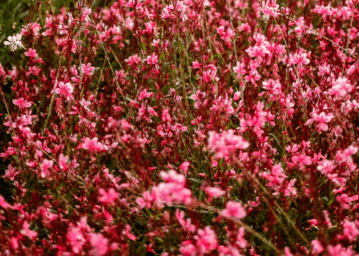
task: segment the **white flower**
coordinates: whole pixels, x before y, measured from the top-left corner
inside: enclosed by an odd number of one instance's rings
[[[15,36],[9,36],[7,39],[9,40],[4,42],[5,45],[10,45],[10,51],[12,51],[12,52],[16,50],[18,46],[24,48],[25,48],[22,44],[20,40],[21,40],[22,34],[18,33],[20,34],[13,35]]]

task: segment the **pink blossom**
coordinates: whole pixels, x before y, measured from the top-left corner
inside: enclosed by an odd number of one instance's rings
[[[72,99],[73,87],[70,83],[63,84],[65,83],[61,82],[60,82],[57,89],[55,89],[55,93],[60,95],[66,98],[66,100],[68,100]]]
[[[316,127],[318,131],[319,132],[328,130],[328,126],[327,123],[329,123],[334,117],[334,115],[330,113],[328,114],[324,114],[326,113],[322,112],[318,115],[317,113],[313,112],[311,114],[312,118],[308,119],[306,123],[306,125],[309,125],[313,123],[314,122],[316,123]]]
[[[307,65],[311,62],[310,61],[307,57],[307,54],[305,53],[297,54],[297,53],[293,55],[290,55],[288,63],[288,66],[295,65],[301,66],[302,65]]]
[[[146,57],[148,58],[143,60],[146,61],[148,65],[156,65],[158,61],[158,56],[154,53],[153,52],[152,56],[148,56]]]
[[[266,54],[270,54],[270,51],[263,45],[259,46],[249,47],[246,51],[250,57],[255,58],[253,57],[259,58],[263,58]]]
[[[52,160],[49,160],[45,159],[40,166],[41,170],[41,177],[44,178],[49,177],[50,173],[49,169],[52,168],[52,167],[54,163]]]
[[[82,250],[84,243],[85,245],[86,240],[80,228],[78,227],[70,227],[67,232],[66,237],[71,246],[73,252],[77,254],[78,253]]]
[[[235,150],[239,149],[243,150],[249,147],[249,142],[245,141],[242,136],[238,135],[234,135],[234,131],[231,129],[227,131],[224,131],[220,134],[213,132],[209,132],[208,147],[208,149],[215,152],[215,158],[220,158],[227,157],[231,154],[230,153],[235,151]]]
[[[100,256],[105,255],[108,251],[108,239],[104,237],[101,233],[97,234],[94,233],[90,234],[90,242],[93,249],[91,252],[92,255],[96,256]]]
[[[190,164],[191,163],[186,161],[182,163],[179,167],[180,171],[181,170],[186,174],[188,174],[188,169],[190,165]]]
[[[24,229],[20,230],[20,233],[26,236],[32,240],[34,240],[37,236],[37,232],[33,231],[29,229],[30,225],[26,220],[23,224],[22,228]]]
[[[11,205],[7,203],[3,196],[1,194],[0,197],[0,207],[5,208],[3,209],[11,208]]]
[[[228,201],[224,210],[222,210],[221,215],[225,217],[233,217],[241,219],[245,217],[246,217],[246,212],[241,203],[232,201]]]
[[[343,234],[352,242],[356,240],[359,234],[359,230],[356,226],[354,222],[351,222],[347,220],[345,220],[343,225],[344,229]]]
[[[32,103],[28,101],[24,100],[24,98],[20,98],[18,99],[14,99],[13,101],[14,105],[16,105],[20,107],[21,108],[27,108],[31,107]]]
[[[25,55],[28,57],[33,58],[39,57],[38,56],[35,49],[29,48],[28,51],[25,51]]]
[[[125,233],[128,238],[133,241],[137,239],[137,237],[131,233],[130,234],[131,226],[127,224],[126,227]]]
[[[211,198],[216,198],[221,196],[225,194],[225,191],[224,191],[218,187],[205,187],[204,190],[207,193],[208,197],[208,201],[210,201],[213,199]]]
[[[311,242],[313,249],[312,251],[314,254],[318,254],[324,251],[324,249],[318,240],[312,240]]]
[[[87,63],[87,65],[83,64],[82,65],[81,67],[83,75],[85,75],[92,76],[94,73],[95,67],[93,67],[92,68],[91,63]]]
[[[328,94],[330,94],[339,97],[343,97],[349,93],[351,93],[354,87],[351,84],[346,77],[339,77],[334,83],[332,88],[328,90]]]
[[[198,235],[196,236],[195,237],[196,241],[196,245],[199,252],[199,255],[202,255],[216,249],[218,245],[218,241],[215,232],[208,226],[207,225],[204,229],[200,229],[197,231]]]
[[[95,152],[103,150],[104,147],[103,146],[99,141],[98,143],[98,139],[99,138],[95,137],[91,139],[89,138],[84,138],[83,141],[82,148],[91,152]]]
[[[107,193],[103,188],[100,188],[99,191],[99,193],[102,195],[97,199],[101,202],[105,204],[112,204],[114,203],[116,199],[118,199],[119,194],[112,188],[109,189]]]

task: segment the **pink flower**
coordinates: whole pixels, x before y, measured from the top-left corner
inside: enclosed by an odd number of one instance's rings
[[[82,145],[82,148],[91,152],[95,152],[103,150],[104,147],[103,146],[99,141],[98,143],[98,139],[99,138],[95,137],[91,139],[89,138],[84,138],[84,141]]]
[[[250,57],[255,58],[253,57],[259,58],[263,58],[266,54],[270,54],[270,51],[263,45],[259,46],[249,47],[246,51]]]
[[[126,226],[125,233],[128,238],[133,241],[137,239],[137,237],[131,233],[130,234],[131,226],[127,224]]]
[[[70,227],[67,232],[66,237],[70,244],[72,248],[72,251],[77,254],[78,253],[82,250],[84,243],[85,245],[86,240],[80,228],[78,227]]]
[[[49,160],[45,159],[40,166],[41,170],[41,177],[44,178],[48,177],[50,174],[49,169],[52,168],[52,167],[54,163],[52,160]]]
[[[195,236],[196,241],[196,245],[198,250],[200,254],[198,255],[202,255],[216,249],[218,247],[218,243],[216,235],[214,231],[208,226],[206,226],[203,230],[201,229],[197,230],[198,236]]]
[[[204,190],[208,195],[208,201],[210,201],[213,199],[211,198],[216,198],[221,196],[225,194],[225,191],[224,191],[218,187],[205,187]]]
[[[193,232],[197,229],[196,228],[195,226],[191,224],[191,219],[189,219],[189,218],[185,220],[184,217],[184,212],[177,209],[176,212],[176,217],[179,222],[181,225],[184,231]]]
[[[329,91],[328,89],[328,94],[335,95],[333,96],[343,97],[352,91],[354,87],[351,85],[346,77],[339,77],[335,82],[333,86]]]
[[[316,123],[316,127],[318,131],[319,132],[328,130],[328,126],[327,123],[329,123],[334,117],[334,115],[330,113],[328,114],[324,114],[326,113],[322,112],[318,115],[317,113],[313,112],[311,114],[312,118],[308,119],[306,123],[306,125],[309,125],[313,123],[314,122]]]
[[[90,234],[90,242],[93,248],[94,249],[90,252],[94,255],[97,256],[101,256],[106,254],[108,250],[108,239],[106,238],[100,233],[101,234]]]
[[[68,169],[68,163],[67,165],[69,157],[65,155],[61,154],[60,153],[59,160],[59,165],[61,169],[66,170]]]
[[[356,240],[359,234],[359,231],[356,226],[354,222],[351,222],[347,220],[345,220],[343,225],[344,229],[343,234],[352,242]]]
[[[65,83],[61,82],[60,82],[57,89],[55,89],[55,93],[60,95],[66,98],[66,100],[68,100],[72,99],[73,87],[70,83],[63,84]]]
[[[280,186],[284,181],[287,176],[283,171],[283,170],[280,163],[278,164],[273,166],[270,174],[268,173],[264,173],[264,172],[260,174],[261,176],[269,181],[266,185],[267,186],[274,189]]]
[[[197,255],[197,251],[195,246],[191,243],[189,243],[183,242],[180,248],[179,249],[180,253],[181,251],[181,256],[195,256]]]
[[[95,67],[93,67],[92,68],[91,63],[86,64],[88,65],[82,64],[82,66],[81,67],[83,75],[85,75],[92,76],[94,73]]]
[[[158,56],[154,53],[153,52],[152,56],[148,56],[146,57],[148,58],[143,60],[146,61],[148,65],[156,65],[158,61]]]
[[[288,66],[295,65],[301,66],[302,65],[307,65],[311,62],[310,61],[307,57],[307,54],[305,53],[297,54],[297,53],[293,55],[290,55],[289,60]]]
[[[184,162],[179,166],[180,171],[181,170],[186,174],[188,174],[188,169],[190,165],[190,162],[186,162],[188,161]]]
[[[20,98],[18,99],[14,99],[13,101],[14,105],[16,105],[23,109],[23,108],[27,108],[31,107],[32,103],[25,100],[23,99],[25,98]]]
[[[141,64],[141,58],[137,55],[139,54],[136,54],[129,57],[129,58],[124,61],[127,63],[129,64],[127,65],[133,66],[137,66],[140,62]]]
[[[333,161],[331,161],[326,159],[322,161],[321,160],[320,165],[317,166],[317,170],[326,175],[330,174],[334,169],[335,167]]]
[[[136,199],[136,203],[140,206],[141,210],[143,208],[150,208],[152,204],[153,198],[149,192],[147,191],[145,191],[142,198],[140,197]]]
[[[312,240],[311,242],[313,249],[312,251],[314,254],[318,254],[324,251],[324,249],[318,240]]]
[[[5,208],[3,209],[11,208],[11,205],[7,203],[3,196],[0,195],[0,207]]]
[[[228,201],[226,204],[226,207],[223,211],[222,209],[221,215],[225,217],[233,217],[241,219],[245,217],[246,216],[246,212],[241,203],[232,201]]]
[[[37,51],[31,48],[29,48],[28,51],[25,52],[25,54],[27,57],[34,58],[38,57],[37,53],[35,52]]]
[[[212,131],[210,132],[209,133],[208,145],[208,149],[215,152],[215,158],[220,158],[229,157],[232,152],[233,154],[236,150],[241,149],[245,149],[249,147],[249,142],[243,139],[243,137],[239,135],[234,135],[234,131],[231,129],[227,131],[224,131],[220,134],[217,133]]]
[[[37,232],[33,231],[29,229],[30,225],[25,221],[23,224],[23,229],[19,232],[22,234],[28,237],[32,240],[34,240],[37,236]]]
[[[11,180],[12,181],[14,181],[16,176],[21,172],[19,171],[17,171],[14,167],[13,169],[12,165],[9,165],[7,170],[5,172],[5,176],[4,174],[3,178],[7,178]]]
[[[109,189],[107,193],[103,188],[100,188],[99,191],[99,193],[102,195],[97,199],[101,202],[105,204],[112,204],[114,203],[116,199],[118,199],[119,194],[112,188]]]

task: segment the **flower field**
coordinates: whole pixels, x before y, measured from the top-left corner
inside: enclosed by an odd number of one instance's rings
[[[359,255],[359,152],[359,0],[96,0],[64,1],[10,0],[0,4],[0,12],[14,15],[0,19],[0,136],[0,255],[117,255],[130,256],[155,255],[166,256],[315,255],[346,256]]]

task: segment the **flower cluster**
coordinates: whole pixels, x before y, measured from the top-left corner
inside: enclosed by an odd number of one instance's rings
[[[214,1],[206,0],[118,0],[114,1],[63,1],[61,10],[44,1],[39,1],[30,8],[27,23],[13,36],[5,35],[3,44],[6,57],[0,56],[0,129],[2,141],[0,152],[0,255],[150,255],[173,256],[218,255],[222,256],[255,255],[358,255],[359,215],[358,167],[359,129],[359,51],[359,0],[315,0],[311,1],[241,0]]]

